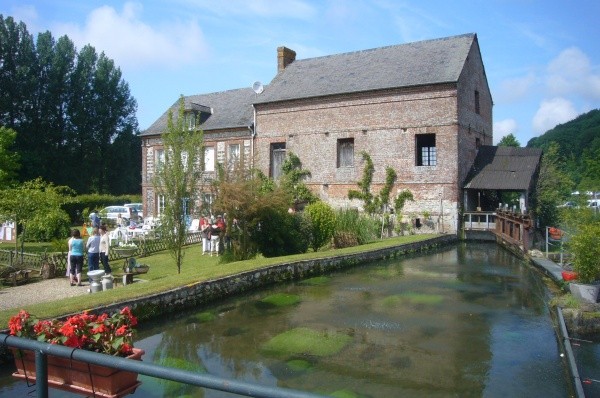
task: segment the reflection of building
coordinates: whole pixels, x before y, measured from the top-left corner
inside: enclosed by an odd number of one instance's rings
[[[278,73],[264,89],[255,93],[251,88],[186,97],[186,111],[199,117],[205,140],[204,178],[214,177],[216,163],[228,167],[236,162],[254,166],[275,179],[280,175],[282,161],[289,152],[298,155],[304,168],[312,173],[307,182],[309,187],[323,199],[337,206],[361,206],[347,199],[347,190],[355,188],[363,173],[362,151],[369,154],[375,166],[372,188],[376,193],[385,183],[386,166],[393,168],[398,176],[392,196],[407,188],[416,200],[406,204],[405,211],[419,217],[425,212],[438,221],[444,231],[451,232],[457,229],[459,207],[462,203],[462,186],[475,158],[478,146],[492,144],[492,101],[476,34],[458,36],[296,61],[296,53],[284,47],[278,49]],[[160,199],[152,190],[152,174],[162,150],[160,136],[166,126],[167,112],[142,134],[143,156],[142,185],[145,209],[143,214],[154,215],[160,212]],[[176,115],[177,101],[171,108]]]

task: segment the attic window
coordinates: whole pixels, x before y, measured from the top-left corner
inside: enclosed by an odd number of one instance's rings
[[[418,134],[415,136],[416,140],[416,166],[436,166],[437,162],[436,134]]]

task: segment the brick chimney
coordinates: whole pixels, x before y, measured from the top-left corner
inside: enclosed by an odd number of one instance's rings
[[[277,48],[278,71],[278,73],[282,71],[290,64],[295,61],[296,56],[296,52],[283,46]]]

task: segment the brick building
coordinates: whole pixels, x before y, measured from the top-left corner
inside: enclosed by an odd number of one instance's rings
[[[295,52],[284,47],[277,48],[278,73],[263,90],[244,89],[186,97],[186,110],[199,116],[205,137],[205,176],[210,177],[217,161],[226,166],[235,160],[256,167],[274,178],[278,177],[282,160],[289,151],[297,155],[312,176],[305,182],[319,196],[336,207],[361,205],[347,199],[348,189],[356,189],[363,172],[362,152],[367,151],[375,166],[372,188],[376,193],[385,183],[385,167],[392,167],[398,176],[392,195],[404,189],[411,190],[416,201],[405,204],[404,213],[411,218],[419,218],[428,213],[442,231],[454,232],[458,227],[463,185],[475,158],[479,145],[492,145],[492,102],[476,33],[457,36],[308,59],[296,60]],[[161,199],[154,196],[151,181],[155,162],[161,155],[160,135],[166,127],[167,111],[151,127],[142,133],[144,214],[158,214]],[[177,101],[172,107],[176,114]]]

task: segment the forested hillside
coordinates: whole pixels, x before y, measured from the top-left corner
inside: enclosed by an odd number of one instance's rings
[[[50,32],[41,33],[34,37],[24,24],[0,15],[0,129],[0,171],[9,170],[8,174],[0,175],[3,186],[26,181],[41,177],[47,182],[72,187],[78,194],[93,193],[128,194],[140,192],[141,149],[136,116],[136,103],[118,67],[104,53],[98,54],[92,46],[87,45],[78,50],[67,36],[55,39]],[[15,151],[18,157],[8,157]]]
[[[560,167],[567,173],[574,183],[574,189],[585,191],[600,191],[600,109],[595,109],[568,122],[557,126],[538,137],[532,139],[527,143],[527,147],[543,148],[545,152],[554,141],[558,146],[558,152],[560,159]]]

